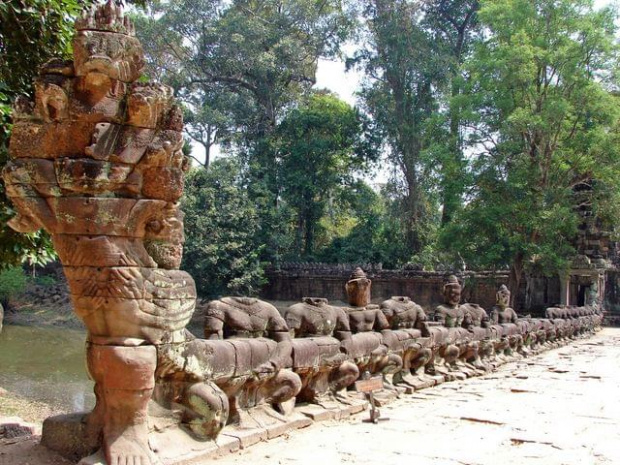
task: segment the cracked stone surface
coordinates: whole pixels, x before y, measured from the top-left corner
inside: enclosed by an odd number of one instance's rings
[[[620,361],[620,328],[606,328],[593,337],[576,341],[561,348],[502,366],[496,372],[461,382],[447,383],[409,395],[402,395],[400,399],[381,409],[382,416],[390,419],[376,424],[361,422],[368,417],[368,412],[361,413],[344,422],[333,421],[321,423],[214,461],[217,465],[246,464],[250,459],[253,465],[280,464],[329,464],[344,463],[367,464],[398,464],[407,463],[440,465],[465,464],[534,464],[547,465],[620,463],[620,404],[616,401],[620,384],[620,373],[616,368]]]

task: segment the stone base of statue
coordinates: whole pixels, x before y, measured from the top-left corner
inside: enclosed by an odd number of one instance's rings
[[[294,430],[309,426],[312,422],[312,417],[297,409],[286,416],[280,414],[267,405],[261,405],[251,409],[240,411],[240,420],[238,424],[226,426],[215,439],[205,440],[198,439],[181,423],[182,415],[180,411],[165,409],[152,401],[149,410],[149,431],[148,442],[153,454],[152,463],[164,465],[210,459],[248,447],[258,442],[274,438]],[[41,444],[66,458],[81,465],[107,465],[96,439],[89,438],[87,427],[88,412],[50,417],[44,421]],[[357,406],[346,408],[347,414],[342,413],[338,417],[334,415],[329,418],[343,418],[363,410],[366,406],[360,401]]]

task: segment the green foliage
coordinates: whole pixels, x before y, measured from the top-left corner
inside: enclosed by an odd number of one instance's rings
[[[394,219],[393,213],[390,209],[391,202],[384,191],[378,193],[365,183],[361,181],[357,181],[340,192],[338,196],[330,206],[328,213],[322,220],[329,235],[325,238],[323,247],[317,251],[317,259],[322,262],[335,263],[381,263],[387,268],[395,268],[404,263],[409,255],[404,240],[404,232],[401,228],[401,223]]]
[[[53,286],[53,285],[57,284],[57,280],[54,276],[48,275],[45,275],[41,276],[36,276],[35,281],[36,284],[40,286],[47,287]]]
[[[276,263],[290,250],[295,228],[291,222],[292,208],[280,199],[284,190],[278,138],[275,134],[278,126],[292,109],[299,105],[314,83],[318,58],[337,55],[339,44],[349,35],[353,21],[345,12],[345,2],[334,0],[318,2],[311,0],[234,0],[230,2],[217,0],[159,1],[141,21],[139,30],[146,48],[150,74],[173,86],[186,106],[187,133],[207,149],[206,167],[211,160],[210,149],[215,144],[221,144],[239,160],[249,196],[260,214],[256,240],[261,246],[261,259]]]
[[[4,2],[0,3],[0,55],[4,58],[0,62],[0,79],[7,89],[18,91],[22,91],[29,88],[40,64],[55,56],[68,56],[71,50],[71,40],[73,33],[73,20],[83,8],[90,3],[76,0],[27,0]]]
[[[468,52],[473,35],[477,6],[477,1],[451,1],[437,0],[425,2],[366,0],[364,14],[368,20],[367,47],[358,52],[348,65],[363,68],[368,77],[360,93],[364,108],[371,114],[388,147],[388,159],[398,170],[392,182],[391,190],[396,193],[395,204],[399,206],[397,220],[402,222],[407,248],[414,255],[435,241],[440,203],[443,208],[443,223],[447,222],[460,207],[464,181],[464,164],[461,132],[462,125],[459,107],[455,98],[461,94],[461,81],[460,66]]]
[[[0,303],[6,308],[10,299],[23,292],[25,289],[28,279],[21,267],[14,266],[16,267],[10,267],[0,270]]]
[[[578,209],[589,209],[602,217],[614,217],[619,193],[617,178],[620,161],[618,124],[620,116],[616,98],[612,96],[609,78],[615,75],[617,56],[613,10],[592,11],[592,2],[585,0],[488,0],[482,3],[480,19],[488,30],[488,37],[479,47],[467,65],[473,91],[469,119],[474,130],[470,143],[478,151],[471,168],[476,181],[467,207],[455,223],[444,231],[444,245],[454,251],[460,251],[468,264],[484,267],[510,267],[517,284],[522,269],[539,269],[549,273],[566,268],[570,257],[575,253],[572,243],[579,221]]]
[[[292,104],[314,84],[318,57],[335,54],[340,43],[349,34],[351,21],[345,14],[340,1],[332,0],[317,2],[310,0],[265,1],[239,0],[228,2],[213,0],[184,0],[173,2],[159,2],[141,22],[139,34],[143,34],[149,65],[149,72],[175,87],[193,115],[190,119],[190,134],[201,143],[206,140],[213,141],[219,137],[230,138],[247,149],[244,153],[261,158],[268,156],[263,149],[263,138],[272,133],[288,106]]]
[[[315,252],[317,228],[321,227],[320,220],[325,213],[329,202],[333,200],[339,190],[346,189],[353,181],[353,173],[362,171],[376,154],[362,137],[362,119],[359,113],[346,103],[327,93],[320,93],[312,96],[299,107],[290,112],[278,127],[276,134],[277,138],[278,155],[281,160],[282,197],[286,204],[296,212],[296,230],[295,251],[301,251],[304,258],[311,257]]]
[[[190,272],[196,281],[199,294],[206,297],[234,294],[249,295],[255,294],[264,282],[263,268],[259,261],[260,247],[254,240],[259,225],[257,211],[248,197],[245,189],[239,184],[240,174],[238,164],[229,159],[221,159],[213,162],[208,170],[196,169],[190,172],[186,179],[186,187],[182,205],[185,215],[186,242],[182,268]]]

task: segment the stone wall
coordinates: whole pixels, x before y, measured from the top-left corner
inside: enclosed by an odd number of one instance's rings
[[[267,271],[268,284],[262,289],[261,297],[270,300],[299,301],[303,296],[316,296],[325,297],[333,301],[346,301],[345,285],[354,267],[349,265],[293,264],[280,269]],[[396,295],[409,296],[417,303],[428,310],[441,303],[443,283],[450,272],[428,272],[416,270],[384,270],[379,266],[368,265],[365,269],[372,282],[373,302],[377,303]],[[515,305],[516,311],[537,313],[547,307],[558,304],[560,300],[560,285],[557,277],[533,277],[528,280],[523,278]],[[477,303],[486,308],[491,308],[495,302],[495,295],[500,285],[508,283],[508,273],[504,271],[498,272],[466,272],[458,275],[464,284],[463,295],[463,302]]]
[[[606,272],[605,297],[605,304],[606,316],[605,321],[607,325],[614,326],[620,326],[620,271],[615,270]]]

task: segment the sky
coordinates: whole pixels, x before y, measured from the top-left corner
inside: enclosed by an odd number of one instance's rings
[[[319,60],[317,72],[317,82],[314,88],[326,88],[334,92],[343,100],[351,105],[355,105],[355,98],[354,94],[359,86],[361,78],[360,72],[354,71],[345,72],[345,62],[337,61]]]

